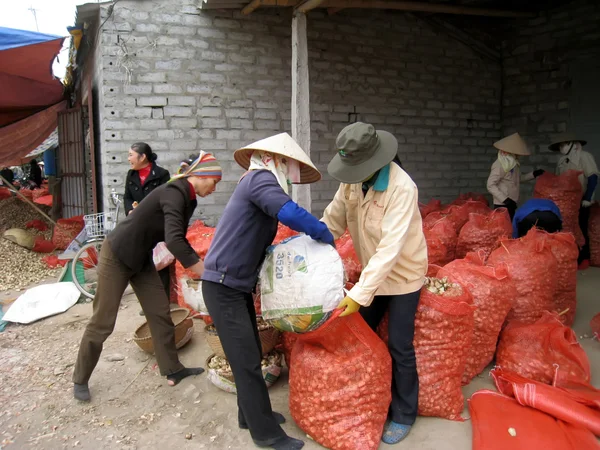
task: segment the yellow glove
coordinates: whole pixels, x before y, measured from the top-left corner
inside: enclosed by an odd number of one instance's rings
[[[358,312],[361,306],[361,305],[348,296],[346,296],[340,303],[337,308],[343,310],[339,317],[342,317]]]

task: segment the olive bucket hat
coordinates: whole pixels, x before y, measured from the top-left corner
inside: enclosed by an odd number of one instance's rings
[[[346,127],[340,132],[336,140],[337,153],[328,165],[328,173],[335,179],[343,183],[350,184],[360,183],[391,162],[396,157],[398,149],[398,143],[396,139],[391,133],[375,129],[372,125],[358,122]]]
[[[562,143],[573,142],[579,142],[583,146],[587,145],[587,141],[580,139],[578,139],[576,135],[570,132],[566,132],[553,137],[553,142],[548,148],[552,151],[558,152]]]

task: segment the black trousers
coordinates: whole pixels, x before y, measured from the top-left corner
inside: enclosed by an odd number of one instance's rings
[[[167,296],[167,298],[171,299],[170,287],[170,283],[171,269],[173,265],[170,265],[159,271],[158,272],[158,273]]]
[[[282,428],[275,421],[267,388],[261,370],[262,351],[256,323],[256,314],[252,294],[239,291],[217,283],[202,281],[202,290],[205,303],[209,313],[214,322],[222,345],[235,379],[238,403],[238,421],[247,423],[253,440],[258,446],[269,446],[286,435]]]
[[[503,205],[498,205],[494,204],[494,210],[497,209],[502,208],[506,208],[508,211],[511,221],[513,220],[516,210],[516,208],[514,207]]]
[[[584,261],[590,259],[590,251],[589,230],[590,208],[580,207],[579,216],[579,224],[585,239],[585,244],[580,250],[578,261],[580,263]]]
[[[562,222],[558,216],[550,211],[534,211],[520,221],[517,226],[518,236],[521,237],[525,236],[531,228],[535,227],[546,231],[550,233],[554,233],[562,230]]]
[[[370,306],[360,308],[360,313],[370,327],[375,331],[389,307],[389,337],[388,346],[392,359],[392,402],[390,408],[390,417],[394,422],[406,425],[414,424],[418,409],[418,402],[419,384],[413,340],[414,338],[415,318],[420,295],[420,290],[411,294],[390,296],[376,296]]]

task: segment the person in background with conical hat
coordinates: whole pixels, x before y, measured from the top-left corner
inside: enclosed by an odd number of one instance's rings
[[[413,340],[416,312],[428,265],[427,250],[418,203],[418,190],[410,176],[402,169],[397,155],[398,143],[395,137],[388,132],[375,129],[372,125],[358,122],[345,127],[338,136],[336,142],[337,152],[328,166],[328,173],[341,184],[333,200],[326,209],[322,220],[337,239],[348,229],[358,257],[364,268],[359,280],[339,305],[344,311],[341,316],[359,312],[373,330],[377,329],[386,311],[389,310],[389,336],[388,345],[393,363],[392,402],[390,406],[390,420],[386,423],[382,439],[386,444],[396,444],[407,436],[417,416],[419,384]]]
[[[590,252],[589,243],[588,225],[590,214],[590,207],[594,199],[594,195],[598,182],[598,176],[599,172],[595,159],[591,153],[587,152],[581,148],[588,143],[584,140],[579,139],[571,133],[566,133],[557,136],[549,147],[550,151],[559,152],[561,156],[557,164],[556,170],[556,174],[560,175],[570,170],[581,171],[582,173],[579,178],[582,186],[583,193],[579,213],[579,221],[580,227],[585,238],[585,245],[580,249],[579,260],[580,269],[585,269],[589,267]]]
[[[530,153],[525,142],[517,132],[494,143],[494,147],[498,149],[498,155],[497,160],[493,163],[487,183],[487,190],[493,197],[494,208],[507,208],[512,221],[516,210],[519,197],[520,185],[521,181],[530,181],[544,173],[544,170],[539,169],[527,174],[521,175],[519,158],[522,156],[528,156]]]
[[[279,221],[296,231],[305,233],[316,240],[333,245],[334,240],[326,225],[295,203],[289,196],[292,184],[303,184],[317,182],[322,177],[307,155],[287,133],[281,133],[237,150],[234,154],[235,161],[247,171],[240,180],[228,203],[218,224],[205,261],[202,288],[205,303],[215,325],[227,359],[230,364],[236,383],[238,402],[238,420],[240,429],[248,429],[256,446],[284,450],[302,449],[304,443],[286,435],[280,425],[285,421],[283,415],[273,412],[261,369],[261,345],[257,330],[256,315],[252,296],[266,252],[276,235]]]

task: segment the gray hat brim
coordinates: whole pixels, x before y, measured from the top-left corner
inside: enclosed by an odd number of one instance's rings
[[[370,176],[387,165],[392,162],[397,155],[398,149],[398,143],[395,137],[391,133],[381,130],[376,130],[380,141],[380,146],[369,160],[357,165],[349,165],[344,163],[339,153],[336,154],[327,167],[328,174],[338,181],[348,184],[354,184],[362,182]]]

